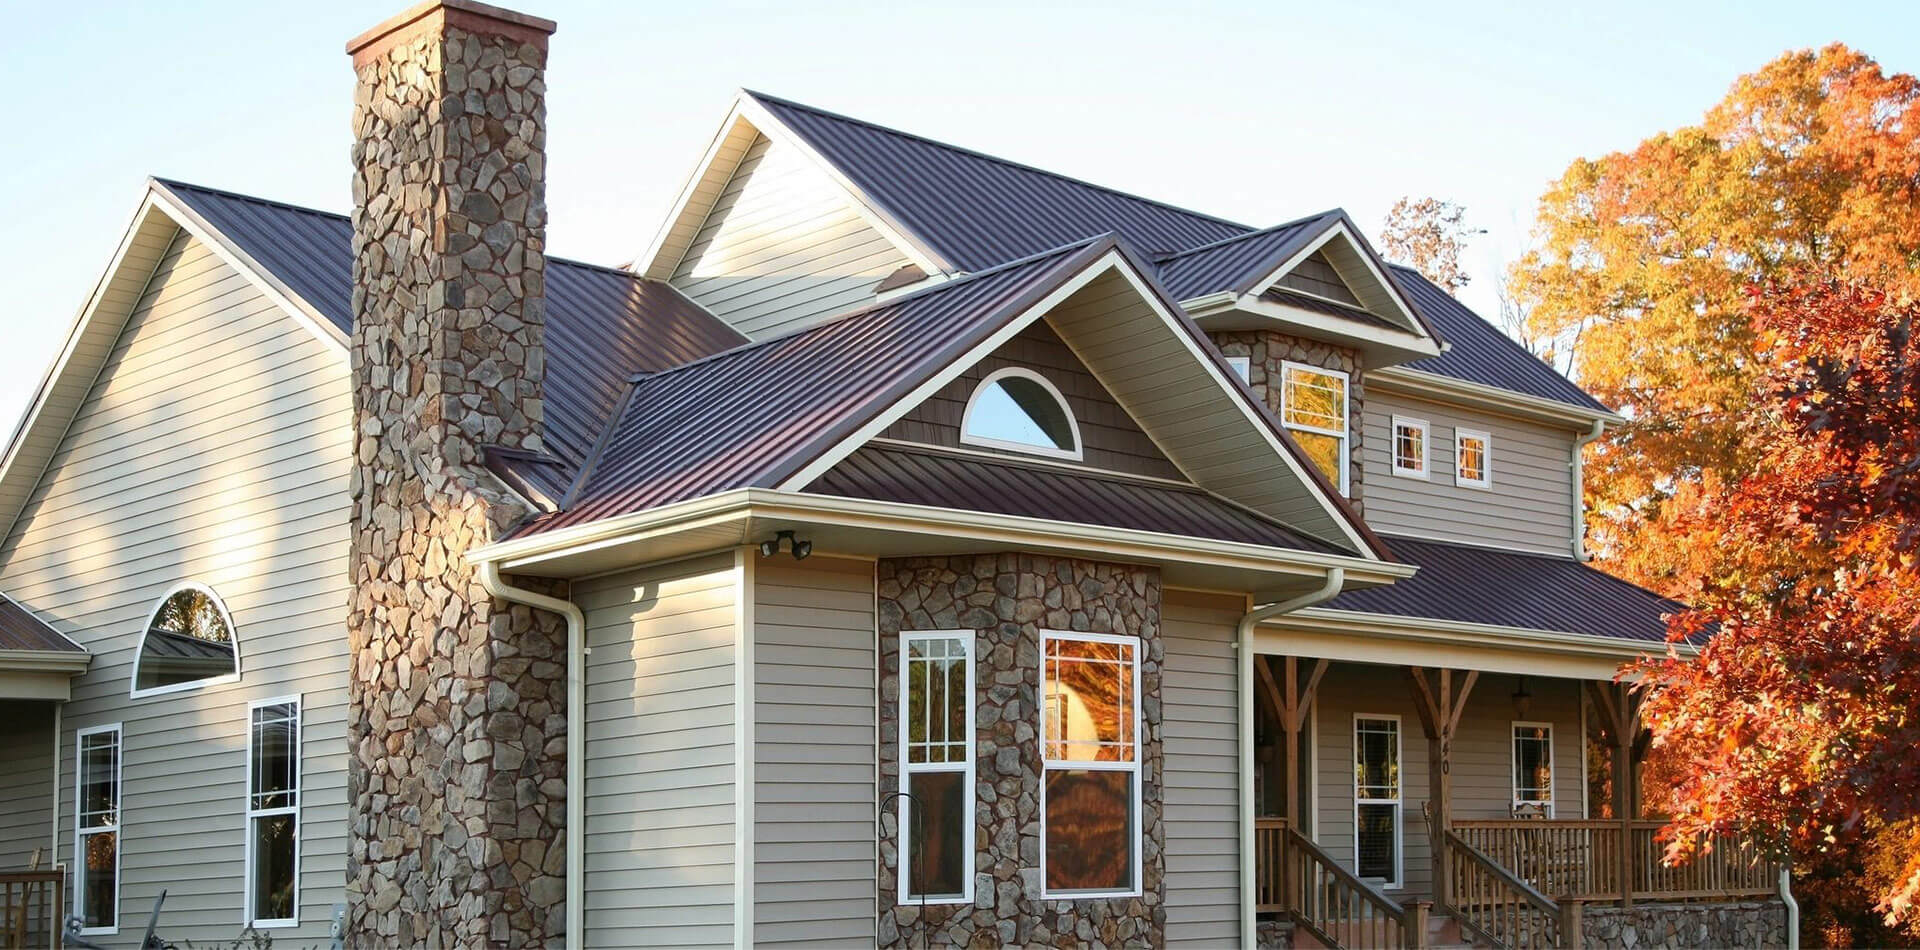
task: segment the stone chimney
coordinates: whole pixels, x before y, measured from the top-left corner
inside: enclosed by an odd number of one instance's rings
[[[466,0],[433,0],[379,25],[348,44],[358,78],[354,108],[354,330],[351,343],[357,456],[352,482],[349,635],[351,654],[347,943],[358,946],[557,943],[564,929],[565,632],[562,619],[489,598],[464,554],[497,538],[528,512],[481,464],[485,445],[540,449],[544,355],[544,70],[552,22]]]

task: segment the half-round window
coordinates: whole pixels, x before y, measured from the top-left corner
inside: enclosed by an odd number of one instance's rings
[[[961,439],[963,443],[1078,460],[1083,456],[1078,425],[1059,390],[1040,374],[1021,368],[1004,368],[983,378],[970,397],[963,417]]]
[[[132,695],[137,698],[237,680],[240,674],[238,644],[230,614],[216,594],[205,586],[190,583],[177,586],[164,596],[149,617],[135,661]]]

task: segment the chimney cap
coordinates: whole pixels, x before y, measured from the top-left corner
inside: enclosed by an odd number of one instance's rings
[[[347,43],[346,52],[354,58],[356,67],[382,53],[400,40],[429,30],[436,31],[453,26],[469,31],[502,35],[545,48],[547,37],[556,31],[558,25],[554,21],[471,0],[426,0],[364,32]]]

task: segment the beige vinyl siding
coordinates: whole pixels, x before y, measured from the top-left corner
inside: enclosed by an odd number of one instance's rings
[[[587,616],[585,846],[585,944],[589,946],[713,946],[733,943],[735,856],[735,677],[738,574],[731,552],[578,581],[572,594]]]
[[[52,815],[54,702],[9,701],[0,703],[0,872],[26,869],[36,850],[42,853],[41,868],[49,867],[53,860],[48,852]]]
[[[1577,434],[1573,431],[1385,392],[1378,386],[1369,388],[1363,414],[1367,521],[1377,531],[1559,555],[1570,555],[1572,534],[1570,453]],[[1425,481],[1391,475],[1391,418],[1396,415],[1426,420],[1430,427],[1429,477]],[[1455,484],[1455,430],[1460,427],[1487,432],[1491,437],[1491,488],[1479,489]]]
[[[867,223],[839,185],[798,149],[758,136],[750,146],[673,273],[671,285],[755,340],[799,328],[870,301],[878,282],[908,261],[906,257]]]
[[[1234,637],[1237,621],[1247,608],[1243,598],[1167,590],[1162,607],[1162,631],[1165,653],[1162,694],[1164,742],[1163,786],[1165,838],[1166,938],[1169,945],[1230,946],[1239,943],[1237,670]]]
[[[757,561],[754,574],[755,748],[754,943],[761,946],[871,946],[876,938],[876,721],[874,571],[872,562],[815,557],[799,563],[782,555]]]
[[[123,722],[122,940],[136,939],[161,887],[169,891],[159,927],[170,940],[231,941],[242,925],[248,701],[294,695],[302,697],[300,927],[273,932],[277,941],[316,942],[326,938],[334,904],[344,899],[347,641],[344,637],[351,401],[346,355],[269,302],[248,280],[184,233],[177,233],[0,552],[0,572],[10,594],[95,654],[91,669],[77,680],[64,714],[61,761],[62,860],[72,860],[74,733],[80,728]],[[239,682],[136,700],[128,698],[133,661],[148,614],[167,587],[189,578],[212,586],[232,612],[244,676]]]
[[[1399,900],[1431,897],[1431,863],[1423,805],[1429,800],[1428,747],[1405,668],[1344,663],[1331,665],[1318,690],[1312,724],[1316,810],[1314,840],[1351,870],[1354,858],[1354,722],[1356,714],[1399,716],[1401,737],[1403,888],[1386,891]],[[1516,676],[1482,673],[1469,698],[1453,747],[1454,817],[1458,819],[1511,817],[1511,726],[1516,717],[1512,697],[1519,684]],[[1552,723],[1556,817],[1581,818],[1581,738],[1577,681],[1529,676],[1526,683],[1533,698],[1526,719]]]
[[[1322,251],[1316,251],[1277,281],[1278,285],[1358,307],[1365,307]]]

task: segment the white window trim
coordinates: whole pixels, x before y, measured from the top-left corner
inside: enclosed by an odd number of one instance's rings
[[[1349,374],[1343,371],[1295,361],[1282,361],[1279,385],[1281,407],[1279,420],[1283,429],[1297,429],[1338,438],[1340,447],[1339,456],[1345,464],[1339,466],[1336,488],[1343,496],[1349,492],[1352,417],[1353,413],[1351,380]],[[1293,369],[1337,377],[1343,382],[1344,428],[1337,430],[1287,422],[1287,410],[1288,377]]]
[[[1456,485],[1483,490],[1491,489],[1492,463],[1492,438],[1488,431],[1455,427],[1455,438],[1454,470]],[[1479,480],[1466,478],[1460,475],[1460,443],[1461,439],[1479,439],[1482,446],[1482,476]]]
[[[1144,645],[1141,638],[1123,635],[1042,629],[1037,676],[1038,735],[1035,740],[1040,744],[1041,764],[1039,799],[1041,826],[1039,868],[1043,899],[1054,900],[1142,897],[1144,840],[1143,781],[1140,761],[1143,757],[1140,670]],[[1046,787],[1047,772],[1055,768],[1066,770],[1119,771],[1132,773],[1132,849],[1131,888],[1120,890],[1075,890],[1055,892],[1048,890],[1046,858],[1048,845]],[[1131,761],[1121,762],[1106,760],[1054,760],[1047,756],[1046,710],[1048,705],[1045,682],[1048,647],[1053,640],[1070,640],[1128,645],[1133,648],[1132,677],[1133,740],[1134,754]]]
[[[1356,762],[1359,754],[1359,725],[1362,720],[1391,721],[1395,724],[1397,771],[1400,785],[1393,800],[1360,798],[1357,776],[1352,790],[1353,810],[1354,874],[1368,881],[1359,872],[1360,834],[1359,809],[1362,804],[1375,805],[1391,804],[1394,808],[1394,877],[1381,883],[1382,890],[1402,890],[1405,886],[1405,790],[1406,734],[1402,717],[1396,714],[1353,713],[1351,736],[1353,755]]]
[[[974,870],[971,859],[975,852],[978,794],[975,786],[976,710],[975,679],[975,632],[971,630],[916,630],[901,632],[899,644],[898,751],[897,789],[903,794],[898,801],[896,862],[897,880],[895,895],[896,905],[947,905],[970,904],[974,901]],[[928,763],[910,764],[908,760],[908,644],[918,640],[941,640],[956,639],[962,641],[966,659],[966,757],[963,763]],[[910,789],[910,775],[915,772],[962,771],[967,820],[963,823],[965,867],[962,892],[958,897],[917,899],[910,896],[911,800],[905,795]]]
[[[125,843],[123,829],[125,822],[125,792],[124,779],[125,739],[121,722],[76,730],[75,742],[76,777],[75,781],[73,861],[74,877],[72,914],[83,919],[86,882],[84,860],[84,840],[94,834],[111,833],[115,835],[115,873],[113,903],[113,924],[102,927],[82,927],[77,932],[82,935],[113,935],[119,932],[118,923]],[[110,825],[83,827],[83,805],[85,741],[88,736],[111,732],[115,737],[114,811],[116,820]]]
[[[1428,480],[1430,476],[1433,445],[1431,427],[1427,420],[1396,415],[1391,417],[1388,444],[1391,474],[1398,477]],[[1421,453],[1419,468],[1403,466],[1399,451],[1399,432],[1403,428],[1420,431]]]
[[[1553,722],[1515,720],[1510,723],[1509,738],[1509,777],[1511,789],[1511,804],[1516,814],[1519,808],[1529,806],[1544,806],[1544,816],[1549,819],[1555,818],[1555,799],[1557,795],[1554,730]],[[1518,731],[1524,728],[1536,728],[1544,730],[1547,744],[1547,786],[1548,800],[1522,800],[1518,783]]]
[[[301,872],[301,835],[304,775],[302,746],[304,709],[301,695],[294,695],[251,701],[247,707],[246,783],[244,787],[244,831],[243,924],[259,929],[296,928],[300,920]],[[290,814],[293,818],[293,914],[291,918],[256,919],[253,905],[254,893],[255,838],[253,832],[254,818]],[[291,751],[293,768],[293,805],[255,810],[253,797],[255,732],[253,719],[255,710],[263,706],[293,705],[293,734]]]
[[[974,388],[968,399],[961,422],[960,441],[964,444],[980,446],[1048,457],[1082,461],[1084,456],[1084,444],[1080,428],[1069,403],[1055,385],[1039,372],[1023,367],[1006,367],[988,374]],[[1073,448],[1069,450],[973,435],[971,431],[971,421],[980,396],[999,381],[1011,377],[1024,378],[1037,383],[1058,403],[1068,422]]]
[[[1229,355],[1224,357],[1225,361],[1242,382],[1250,384],[1251,358],[1247,356],[1235,356]]]
[[[141,630],[129,690],[129,697],[135,699],[159,696],[218,685],[238,682],[241,678],[241,662],[240,633],[223,599],[208,585],[193,581],[182,581],[167,589],[154,603]],[[174,594],[190,589],[204,593],[219,612],[229,631],[234,654],[234,672],[204,679],[143,689],[139,688],[141,663],[144,657],[147,635],[159,611]]]

